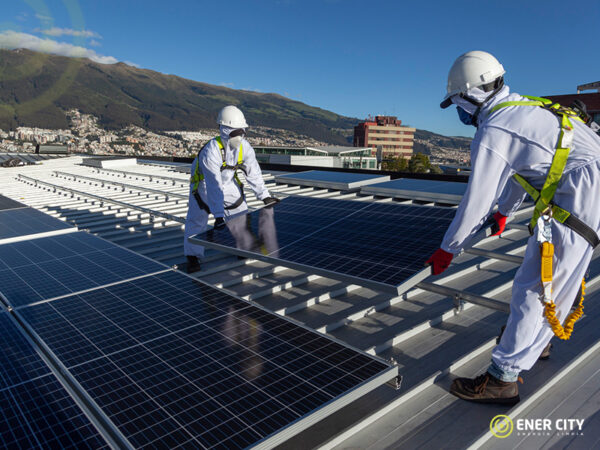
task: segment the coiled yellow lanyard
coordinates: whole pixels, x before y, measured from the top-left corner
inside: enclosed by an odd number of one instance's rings
[[[559,339],[568,340],[572,334],[575,322],[583,316],[583,304],[585,293],[585,279],[582,279],[581,296],[579,303],[576,309],[569,314],[562,326],[556,315],[556,306],[552,298],[553,262],[554,250],[554,246],[551,241],[551,216],[545,215],[539,218],[538,223],[538,241],[540,242],[541,260],[541,280],[543,288],[544,315],[551,327],[553,332]]]

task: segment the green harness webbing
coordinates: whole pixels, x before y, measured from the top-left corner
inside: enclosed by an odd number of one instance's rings
[[[243,185],[237,174],[237,169],[240,168],[243,170],[243,145],[240,144],[238,155],[237,164],[234,166],[227,165],[226,160],[225,149],[220,136],[214,138],[218,145],[222,156],[222,161],[221,172],[225,170],[234,170],[234,178],[240,190],[240,198],[230,206],[225,207],[225,209],[235,209],[243,203],[244,197]],[[208,213],[210,213],[208,206],[204,201],[202,201],[198,192],[199,183],[205,179],[204,175],[199,166],[200,154],[208,144],[208,142],[200,151],[196,159],[196,163],[193,174],[190,179],[190,183],[193,184],[192,193],[196,199],[200,207]]]
[[[564,107],[545,98],[529,96],[524,96],[532,101],[509,101],[500,103],[491,110],[490,114],[500,109],[511,106],[539,106],[551,112],[560,118],[560,125],[561,129],[556,150],[548,174],[541,190],[537,190],[522,176],[514,173],[513,177],[532,198],[535,203],[534,212],[529,225],[530,233],[534,229],[540,216],[550,212],[552,217],[580,234],[595,248],[600,242],[596,232],[567,211],[552,203],[553,198],[566,165],[573,139],[573,127],[571,119],[583,122],[576,112],[569,108]]]
[[[554,218],[563,224],[571,213],[551,203],[565,168],[573,139],[573,126],[570,119],[582,121],[578,116],[576,112],[544,98],[537,97],[525,96],[533,101],[513,101],[503,102],[495,106],[491,111],[491,114],[502,108],[512,106],[540,106],[560,117],[561,121],[561,129],[556,150],[547,176],[542,189],[539,191],[532,186],[525,178],[518,174],[512,175],[515,179],[526,191],[532,198],[535,203],[534,213],[530,223],[530,230],[536,226],[538,218],[550,209]]]

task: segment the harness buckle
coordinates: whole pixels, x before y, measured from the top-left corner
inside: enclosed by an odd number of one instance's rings
[[[537,239],[541,246],[545,242],[552,243],[552,228],[551,219],[552,221],[551,210],[549,214],[545,214],[541,215],[538,219],[537,226],[538,231],[537,232]]]

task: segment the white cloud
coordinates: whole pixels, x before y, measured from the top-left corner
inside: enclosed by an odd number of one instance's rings
[[[35,17],[42,22],[47,23],[52,22],[52,17],[38,13],[37,14],[36,12]]]
[[[94,47],[98,47],[101,46],[101,43],[94,39],[93,39],[87,44]]]
[[[130,61],[122,61],[126,64],[133,67],[137,68],[141,68],[141,66],[137,64]]]
[[[225,87],[232,88],[234,87],[234,83],[228,82],[223,82],[219,83],[219,85]]]
[[[0,48],[11,49],[23,48],[35,51],[54,54],[71,57],[83,57],[102,64],[113,64],[119,62],[115,57],[101,55],[90,49],[63,42],[60,42],[49,39],[43,39],[33,35],[9,30],[9,31],[0,32]]]
[[[99,39],[103,38],[97,33],[89,30],[77,30],[66,28],[53,27],[48,29],[37,29],[34,31],[40,32],[46,35],[50,36],[57,37],[65,35],[69,36],[89,38],[95,38]]]

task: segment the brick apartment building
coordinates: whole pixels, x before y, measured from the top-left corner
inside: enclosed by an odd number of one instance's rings
[[[369,118],[364,122],[358,124],[354,129],[354,136],[353,145],[356,147],[369,147],[376,151],[378,145],[382,147],[383,157],[395,157],[399,156],[410,157],[413,152],[413,145],[415,129],[410,127],[402,126],[400,121],[394,116],[377,116],[373,119]]]

